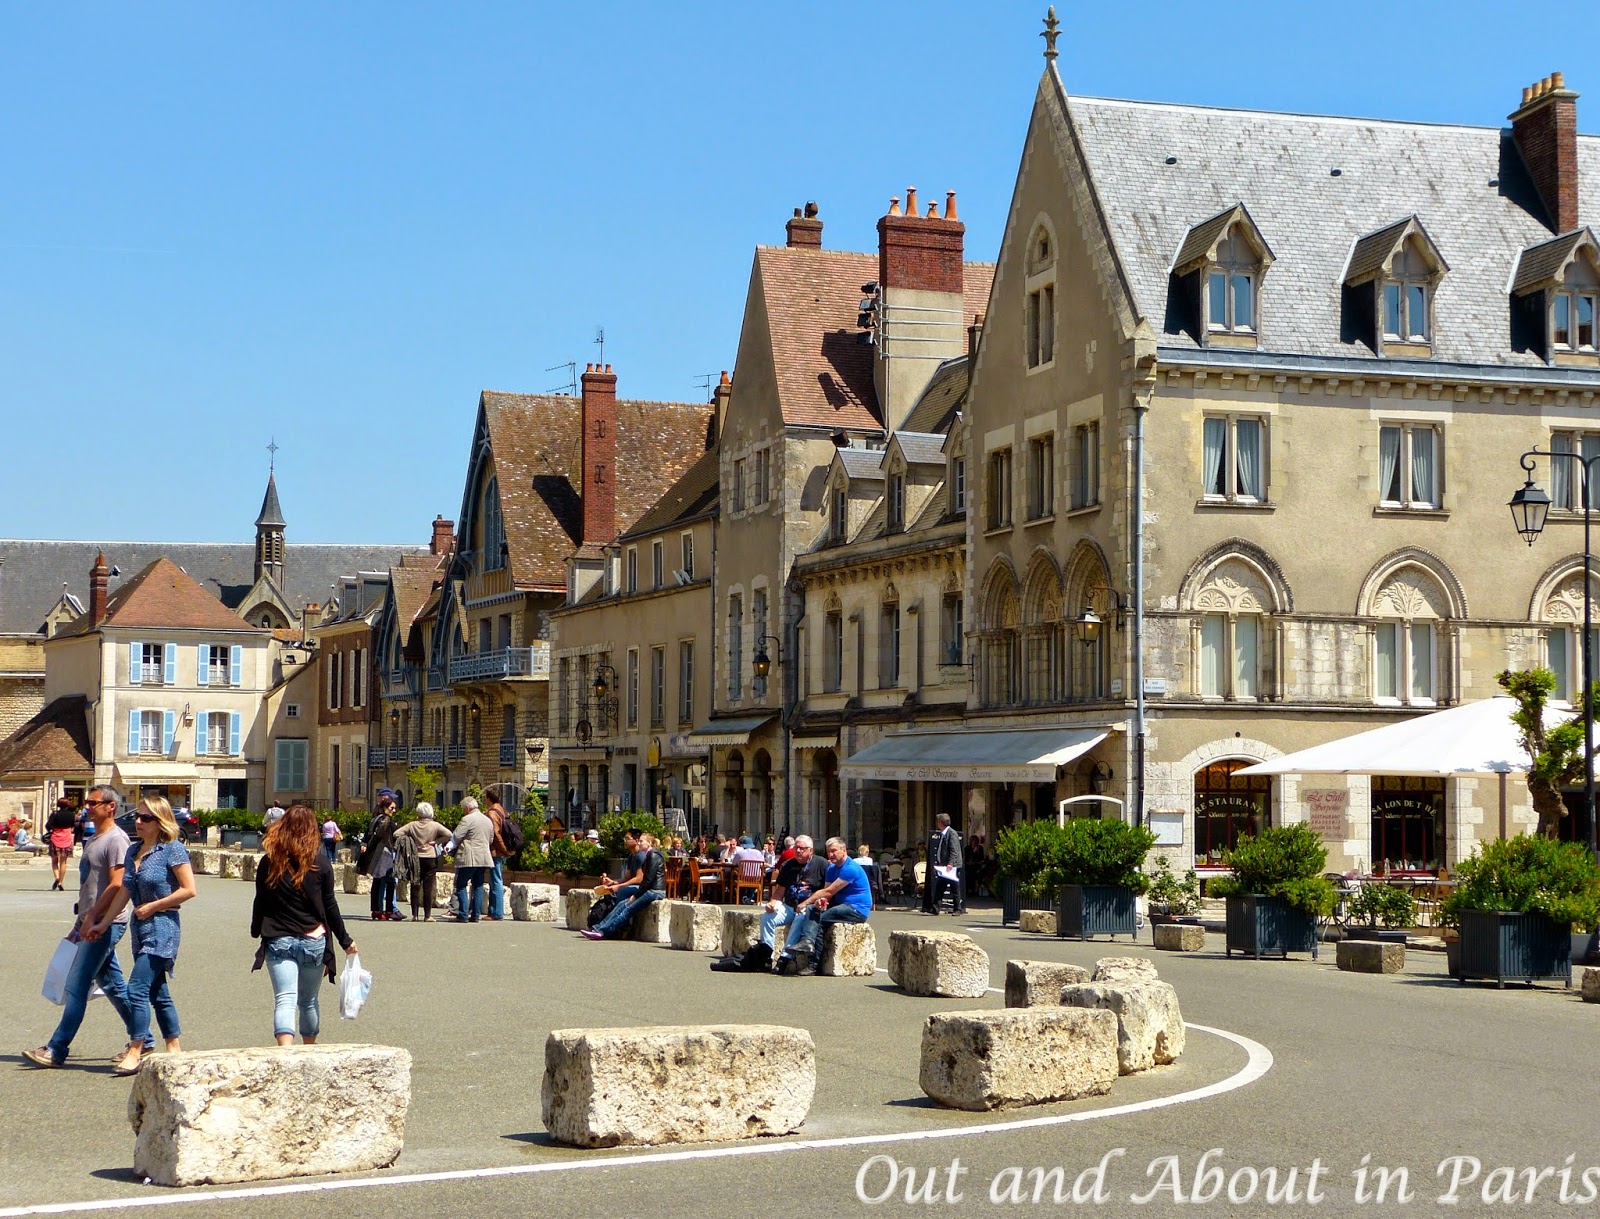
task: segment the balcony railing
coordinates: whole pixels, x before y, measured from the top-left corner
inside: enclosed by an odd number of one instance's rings
[[[409,750],[410,762],[415,765],[432,766],[442,766],[444,762],[444,745],[412,745]]]
[[[445,674],[443,670],[436,668],[430,668],[427,674],[426,687],[429,692],[445,689]]]
[[[466,744],[463,742],[449,744],[446,748],[446,755],[449,761],[455,761],[464,760],[466,755]]]
[[[403,763],[407,761],[410,746],[406,744],[391,745],[388,750],[389,758],[390,763]]]
[[[368,769],[383,769],[387,764],[387,750],[383,747],[374,747],[368,749]]]
[[[450,683],[491,681],[519,678],[548,679],[550,667],[549,646],[546,642],[529,647],[507,648],[455,656],[450,659],[448,669]]]
[[[513,740],[501,740],[499,744],[499,753],[498,762],[501,767],[514,767],[518,764],[517,751],[517,742]]]

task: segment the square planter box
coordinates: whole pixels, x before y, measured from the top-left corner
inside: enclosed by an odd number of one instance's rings
[[[1283,899],[1259,894],[1226,897],[1226,955],[1230,957],[1235,950],[1257,959],[1266,954],[1280,954],[1286,958],[1290,952],[1315,952],[1315,923],[1312,916],[1287,904]]]
[[[1572,939],[1570,926],[1558,924],[1541,915],[1467,910],[1461,914],[1459,955],[1455,976],[1463,983],[1469,979],[1494,980],[1502,989],[1506,981],[1560,980],[1570,987]]]
[[[1136,936],[1136,904],[1134,891],[1125,887],[1110,885],[1062,885],[1059,891],[1057,907],[1057,937],[1085,940],[1097,934]]]
[[[1408,933],[1403,930],[1394,930],[1363,926],[1352,926],[1345,929],[1344,939],[1372,941],[1405,945],[1408,939]]]
[[[1017,877],[1005,876],[1000,879],[1000,896],[1002,904],[1002,926],[1013,926],[1018,924],[1020,912],[1026,910],[1051,911],[1054,907],[1048,898],[1023,897],[1020,893],[1020,883]]]
[[[220,839],[220,844],[224,847],[231,847],[255,850],[260,848],[263,835],[261,831],[222,828]]]

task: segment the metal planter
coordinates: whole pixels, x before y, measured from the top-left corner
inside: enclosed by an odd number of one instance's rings
[[[1461,914],[1459,958],[1455,976],[1463,983],[1469,979],[1494,980],[1502,989],[1506,981],[1522,981],[1531,984],[1539,980],[1559,980],[1571,986],[1571,929],[1542,915],[1510,912],[1464,910]]]
[[[1000,878],[1000,894],[1002,905],[1002,926],[1013,926],[1018,923],[1020,911],[1025,910],[1049,911],[1053,908],[1049,898],[1021,897],[1019,879],[1014,876],[1005,876]]]
[[[1057,937],[1085,940],[1103,933],[1112,937],[1122,933],[1136,939],[1136,901],[1133,889],[1114,885],[1069,885],[1059,887],[1057,909]]]
[[[1287,958],[1290,952],[1310,952],[1315,955],[1315,921],[1312,916],[1289,905],[1284,899],[1260,894],[1226,897],[1225,950],[1229,958],[1236,951],[1259,960],[1264,955],[1277,954]]]

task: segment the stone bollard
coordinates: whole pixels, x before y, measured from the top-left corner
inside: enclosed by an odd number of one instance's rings
[[[354,865],[346,865],[344,875],[344,890],[345,894],[365,895],[371,892],[372,880],[371,876],[359,873]]]
[[[221,843],[221,829],[220,825],[214,825],[206,828],[205,832],[204,841],[205,846],[215,848],[220,847]]]
[[[575,888],[569,890],[565,896],[565,911],[566,925],[569,930],[580,931],[588,927],[588,915],[597,897],[596,890]]]
[[[632,920],[632,938],[638,942],[660,945],[669,945],[671,908],[678,903],[664,898],[657,898],[645,906]]]
[[[554,922],[556,917],[556,906],[560,899],[559,886],[548,884],[516,883],[509,886],[511,918],[516,921],[543,922]]]
[[[1405,945],[1401,943],[1358,940],[1340,940],[1336,946],[1336,968],[1341,971],[1382,974],[1393,974],[1403,971],[1405,959]]]
[[[976,1111],[1067,1100],[1107,1093],[1118,1075],[1117,1022],[1112,1012],[1043,1007],[937,1014],[928,1016],[922,1034],[919,1079],[923,1092],[943,1106]]]
[[[555,1141],[582,1147],[723,1141],[792,1133],[804,1125],[816,1086],[815,1045],[808,1031],[763,1024],[555,1030],[546,1039],[541,1116]]]
[[[1062,989],[1066,985],[1089,982],[1090,970],[1080,966],[1059,963],[1022,960],[1009,960],[1006,965],[1005,1004],[1006,1008],[1047,1007],[1060,1006]]]
[[[669,917],[671,947],[675,949],[702,952],[716,952],[721,945],[722,913],[721,907],[702,903],[679,902],[674,904]]]
[[[1019,930],[1024,933],[1055,935],[1057,928],[1057,914],[1053,911],[1024,910],[1019,913],[1018,922]]]
[[[1061,1005],[1070,1007],[1108,1010],[1115,1014],[1117,1022],[1117,1054],[1120,1074],[1131,1074],[1176,1061],[1185,1047],[1185,1031],[1175,990],[1168,983],[1143,981],[1067,985],[1061,992]]]
[[[818,966],[818,973],[823,976],[841,976],[870,977],[875,975],[877,966],[876,938],[871,926],[865,923],[842,923],[826,924],[823,936],[823,953]]]
[[[410,1094],[411,1055],[404,1049],[365,1045],[318,1045],[191,1052],[149,1057],[135,1078],[127,1112],[135,1133],[134,1173],[166,1187],[364,1171],[392,1165],[400,1153]]]
[[[723,911],[721,934],[720,955],[725,957],[742,954],[759,941],[762,909],[731,909]]]
[[[217,851],[201,848],[188,850],[192,870],[197,875],[215,875],[217,871]]]
[[[259,865],[263,857],[253,853],[248,853],[241,856],[240,867],[240,879],[249,882],[254,882]]]
[[[1147,958],[1122,956],[1101,958],[1097,961],[1091,980],[1096,983],[1107,982],[1137,982],[1158,981],[1158,974],[1154,962]]]
[[[988,956],[968,934],[954,932],[893,931],[890,936],[889,973],[892,981],[910,995],[975,998],[986,995],[989,979]]]
[[[218,874],[223,878],[241,879],[243,853],[229,851],[220,853]]]
[[[447,909],[455,890],[455,875],[453,870],[449,871],[440,870],[435,873],[434,884],[434,905],[441,910]]]
[[[1192,952],[1203,950],[1205,945],[1205,929],[1198,924],[1180,924],[1171,923],[1154,925],[1153,930],[1153,947],[1159,951]]]
[[[1600,967],[1587,966],[1582,968],[1581,981],[1581,997],[1584,1002],[1593,1003],[1600,1003]]]

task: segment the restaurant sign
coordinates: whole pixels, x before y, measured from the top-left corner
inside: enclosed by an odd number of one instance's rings
[[[975,764],[865,764],[854,768],[847,763],[841,770],[845,778],[859,779],[864,778],[929,782],[985,782],[1006,783],[1048,782],[1054,780],[1056,767],[1052,764],[989,765]]]
[[[1325,839],[1343,840],[1348,837],[1349,792],[1347,788],[1303,788],[1302,797],[1308,812],[1308,821],[1312,829]]]

